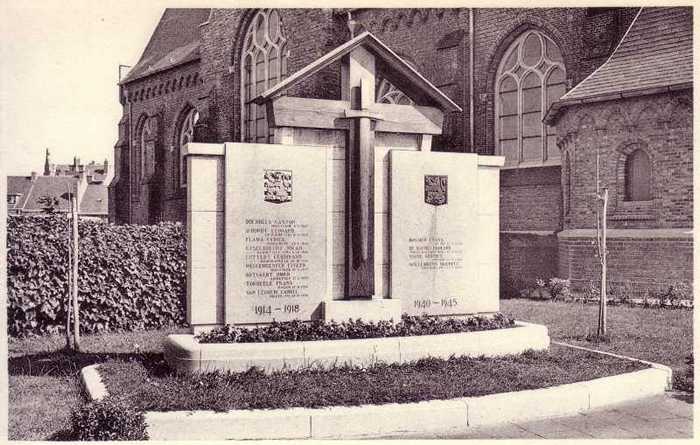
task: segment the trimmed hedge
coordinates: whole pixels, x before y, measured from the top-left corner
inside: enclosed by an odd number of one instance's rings
[[[428,315],[414,316],[403,314],[400,321],[396,323],[392,321],[366,322],[360,319],[340,322],[319,320],[278,322],[274,321],[269,325],[251,328],[228,325],[218,327],[198,335],[197,338],[200,343],[244,343],[356,339],[432,335],[490,330],[513,327],[515,321],[500,313],[496,313],[493,317],[471,316],[464,318],[442,318]]]
[[[184,230],[181,224],[168,223],[146,226],[125,225],[119,226],[96,221],[79,221],[79,278],[80,328],[82,333],[92,333],[110,330],[156,329],[185,323],[186,247]],[[68,221],[62,214],[43,217],[8,217],[8,271],[8,332],[10,336],[57,333],[65,330],[68,289]]]

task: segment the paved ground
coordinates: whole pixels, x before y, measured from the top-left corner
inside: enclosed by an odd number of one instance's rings
[[[430,435],[411,435],[391,436],[385,438],[426,439],[562,439],[568,438],[577,439],[671,438],[693,438],[693,412],[692,395],[673,393],[666,394],[623,404],[613,405],[603,409],[594,410],[574,416],[518,423],[506,423],[501,425],[468,429],[462,432],[454,432],[447,435],[436,434]]]

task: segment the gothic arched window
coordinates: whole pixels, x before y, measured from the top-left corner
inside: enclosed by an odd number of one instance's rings
[[[155,146],[154,142],[155,134],[155,125],[154,118],[150,118],[145,120],[142,126],[140,138],[140,178],[143,182],[148,181],[154,172],[155,164]]]
[[[178,133],[178,162],[180,187],[185,187],[187,184],[187,168],[184,156],[185,145],[190,142],[193,142],[194,138],[194,128],[197,122],[199,116],[197,110],[191,107],[186,113],[182,119]]]
[[[376,98],[377,103],[395,104],[406,105],[411,105],[415,103],[404,93],[387,80],[383,78],[379,80],[377,87]]]
[[[567,151],[565,155],[564,168],[564,179],[565,183],[564,192],[564,214],[567,215],[569,214],[571,209],[572,189],[572,173],[571,162],[570,157]]]
[[[642,149],[638,149],[627,156],[625,164],[625,201],[651,201],[651,163],[647,154]]]
[[[277,11],[273,9],[258,10],[253,18],[245,36],[241,60],[242,110],[242,141],[249,142],[268,143],[270,134],[267,122],[266,110],[264,105],[256,105],[250,101],[285,78],[287,74],[287,60],[289,56],[286,46],[287,40],[284,35],[281,20]]]
[[[553,40],[536,30],[529,30],[518,37],[505,52],[498,69],[495,86],[495,129],[496,153],[506,156],[506,166],[533,166],[546,164],[558,164],[560,159],[559,151],[555,141],[555,130],[542,122],[544,115],[551,104],[562,96],[566,90],[566,72],[561,52]]]

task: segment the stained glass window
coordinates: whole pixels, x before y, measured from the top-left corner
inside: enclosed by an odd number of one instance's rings
[[[242,137],[244,142],[266,143],[270,141],[271,133],[268,128],[265,105],[252,104],[251,100],[282,80],[287,76],[287,62],[289,55],[286,45],[287,41],[284,35],[281,20],[277,11],[273,9],[262,9],[257,12],[250,24],[244,39],[242,58],[242,122],[243,126]]]
[[[194,138],[194,128],[197,122],[199,116],[197,110],[191,107],[186,113],[181,123],[180,129],[178,134],[179,152],[178,160],[180,185],[182,187],[186,186],[187,182],[187,168],[184,156],[185,145],[190,142],[193,142]]]
[[[559,150],[556,145],[554,128],[546,126],[542,120],[549,106],[566,92],[566,73],[561,53],[555,42],[535,29],[524,33],[516,39],[505,53],[499,68],[496,80],[496,153],[506,156],[506,166],[557,164],[560,158]]]

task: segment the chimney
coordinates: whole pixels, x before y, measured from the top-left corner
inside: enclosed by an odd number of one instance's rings
[[[48,176],[51,174],[50,161],[50,156],[48,148],[46,148],[45,157],[44,172],[44,176]]]

